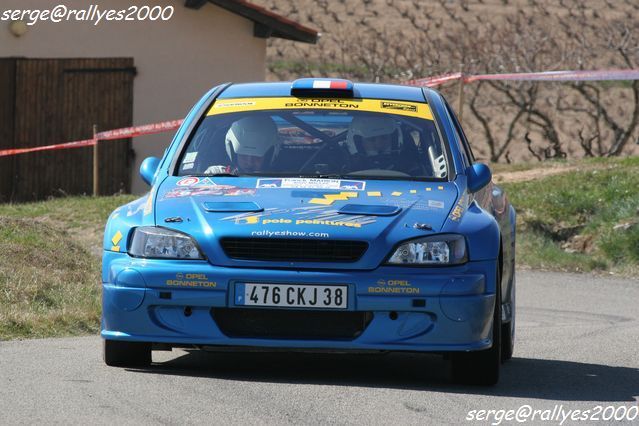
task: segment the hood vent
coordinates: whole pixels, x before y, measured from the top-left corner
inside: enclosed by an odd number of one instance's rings
[[[338,212],[342,214],[359,215],[382,216],[392,216],[396,215],[401,211],[401,207],[386,205],[376,205],[354,204],[347,204],[341,208]]]

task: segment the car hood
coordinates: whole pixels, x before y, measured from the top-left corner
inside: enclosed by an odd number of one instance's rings
[[[228,257],[220,242],[226,238],[333,240],[359,241],[368,243],[368,249],[358,261],[345,264],[336,262],[321,267],[360,269],[372,269],[378,266],[401,241],[433,234],[441,231],[459,196],[455,182],[433,182],[413,181],[232,177],[168,177],[159,186],[155,203],[155,224],[193,235],[212,265],[240,266],[317,268],[319,264],[293,261],[238,260]]]

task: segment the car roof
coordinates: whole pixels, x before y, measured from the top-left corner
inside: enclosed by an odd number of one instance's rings
[[[366,83],[353,83],[354,98],[367,98],[376,99],[399,100],[417,102],[427,102],[421,87],[408,86],[392,84]],[[284,97],[291,96],[291,90],[292,82],[262,82],[258,83],[244,83],[232,84],[225,89],[218,97],[218,99],[243,98],[254,97]]]

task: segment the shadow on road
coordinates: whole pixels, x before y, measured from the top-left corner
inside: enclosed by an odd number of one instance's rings
[[[393,353],[384,355],[354,355],[287,353],[210,353],[202,351],[194,351],[163,363],[154,363],[151,368],[143,370],[131,370],[142,373],[186,376],[233,380],[279,383],[373,387],[467,394],[473,394],[567,401],[635,401],[633,397],[639,395],[639,368],[616,367],[567,361],[523,358],[514,358],[503,366],[500,383],[494,387],[476,387],[456,385],[451,382],[449,376],[449,363],[435,355]]]

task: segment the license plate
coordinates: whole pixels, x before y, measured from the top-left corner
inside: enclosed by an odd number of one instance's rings
[[[344,285],[327,286],[319,285],[275,284],[249,283],[237,283],[235,289],[235,304],[243,306],[295,307],[303,308],[326,309],[347,309],[348,286]]]

